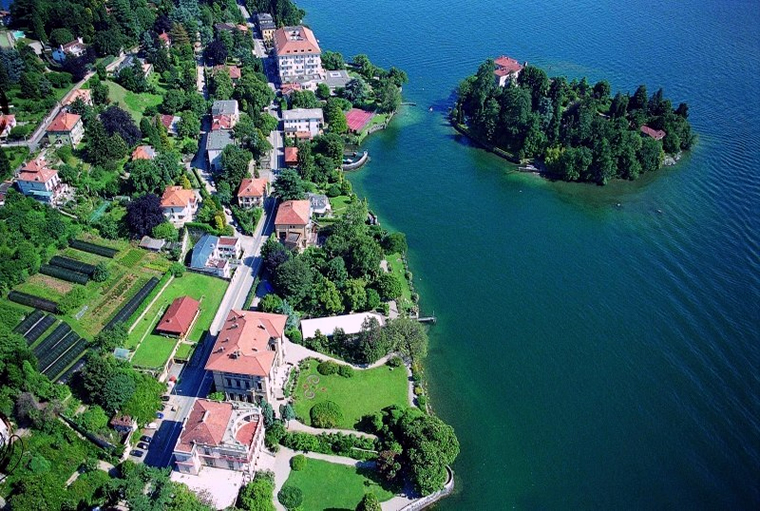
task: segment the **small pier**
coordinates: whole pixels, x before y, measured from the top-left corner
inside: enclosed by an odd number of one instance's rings
[[[434,324],[436,324],[437,320],[435,316],[428,316],[426,317],[421,317],[417,318],[417,321],[421,323]]]

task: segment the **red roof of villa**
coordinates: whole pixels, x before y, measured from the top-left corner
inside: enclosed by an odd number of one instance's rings
[[[183,296],[174,300],[164,314],[156,328],[156,331],[179,335],[183,335],[187,333],[198,312],[200,303],[196,300],[188,296]]]

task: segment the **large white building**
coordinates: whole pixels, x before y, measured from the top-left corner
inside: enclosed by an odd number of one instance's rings
[[[302,26],[283,27],[276,30],[274,34],[274,49],[277,60],[279,76],[282,83],[299,83],[304,88],[315,90],[318,83],[325,81],[325,72],[322,66],[321,57],[321,50],[313,33],[309,28]]]
[[[321,133],[324,122],[323,111],[319,108],[308,109],[296,108],[298,109],[286,110],[282,113],[285,135],[299,139],[310,139]]]

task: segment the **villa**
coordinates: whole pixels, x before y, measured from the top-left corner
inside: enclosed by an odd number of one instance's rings
[[[218,100],[213,103],[211,111],[212,115],[212,131],[221,130],[231,130],[239,120],[239,115],[238,102],[235,100]]]
[[[223,236],[219,237],[208,234],[204,234],[192,249],[190,268],[196,271],[209,274],[223,278],[230,278],[231,274],[231,266],[230,261],[238,259],[242,252],[239,238]]]
[[[46,133],[50,144],[54,146],[64,144],[75,146],[79,144],[84,136],[84,127],[80,116],[72,113],[64,112],[60,112],[50,124],[47,129]]]
[[[316,243],[316,229],[311,220],[311,205],[309,200],[292,200],[281,203],[278,208],[274,223],[277,239],[286,246],[297,249],[305,249],[308,245],[312,245]]]
[[[504,87],[509,83],[516,80],[526,64],[522,65],[516,60],[510,57],[505,56],[501,56],[494,60],[494,62],[496,67],[494,71],[496,84],[500,87]]]
[[[66,186],[61,181],[57,170],[48,168],[46,162],[42,157],[27,163],[22,167],[16,179],[16,183],[19,189],[25,196],[29,196],[43,202],[50,203],[54,203],[65,190]]]
[[[161,198],[160,207],[164,217],[176,227],[181,227],[186,223],[191,221],[198,208],[199,202],[199,194],[194,190],[189,190],[179,186],[167,186]]]
[[[236,66],[216,65],[213,69],[213,75],[219,72],[226,71],[230,77],[233,83],[237,82],[241,77],[241,71],[240,67]]]
[[[321,57],[321,50],[315,36],[309,28],[301,26],[279,28],[274,33],[274,50],[278,67],[279,76],[282,83],[295,82],[299,83],[305,88],[315,90],[317,84],[325,81],[325,72],[322,66]]]
[[[52,56],[53,60],[59,63],[63,63],[68,57],[77,58],[81,56],[86,50],[86,46],[81,37],[62,45],[61,45],[52,52]]]
[[[323,112],[321,108],[306,109],[300,108],[282,111],[283,125],[286,136],[294,136],[297,138],[306,138],[311,139],[321,133],[324,122]]]
[[[269,181],[264,178],[255,178],[253,179],[247,178],[242,180],[237,195],[238,203],[240,207],[248,209],[257,206],[262,207],[268,195]]]
[[[284,161],[287,166],[292,167],[296,167],[298,164],[298,147],[284,147]]]
[[[118,66],[116,74],[120,73],[123,69],[132,68],[135,64],[139,64],[142,71],[143,77],[148,78],[153,70],[153,65],[149,63],[144,59],[136,56],[137,55],[128,55]]]
[[[196,399],[191,412],[183,423],[182,431],[178,439],[173,452],[179,472],[196,475],[200,473],[204,466],[252,473],[259,455],[264,446],[264,428],[259,409],[253,405],[245,403],[216,402],[205,399]]]
[[[216,341],[208,360],[205,369],[212,372],[216,391],[224,393],[227,399],[236,401],[257,402],[261,399],[273,402],[274,392],[273,388],[275,371],[282,363],[284,354],[283,347],[284,332],[287,319],[286,315],[237,310],[233,309],[229,313]]]

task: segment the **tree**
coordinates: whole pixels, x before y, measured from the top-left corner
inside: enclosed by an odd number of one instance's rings
[[[292,405],[289,403],[284,404],[286,405],[281,405],[280,414],[283,421],[288,422],[295,419],[296,415]]]
[[[428,337],[424,326],[412,318],[404,317],[399,317],[387,320],[383,330],[383,334],[390,345],[390,349],[403,354],[414,360],[418,360],[423,358],[427,355],[428,341]]]
[[[100,393],[116,370],[116,366],[115,359],[109,355],[102,356],[95,353],[90,353],[81,372],[81,378],[82,386],[85,391],[85,395],[92,400],[99,400]]]
[[[192,110],[187,110],[180,113],[180,120],[177,126],[177,133],[179,137],[186,137],[194,139],[198,139],[201,128],[201,122],[197,115]]]
[[[339,406],[335,402],[327,400],[317,403],[311,408],[310,413],[311,424],[313,427],[329,429],[335,427],[341,423],[343,419],[343,414]]]
[[[641,166],[642,172],[651,172],[659,169],[662,164],[664,157],[662,146],[659,142],[646,136],[642,141],[641,147],[638,151],[637,156]]]
[[[160,198],[153,194],[148,193],[130,202],[127,206],[126,223],[131,233],[137,237],[141,237],[152,233],[153,228],[164,221],[164,217],[160,207]]]
[[[300,91],[293,91],[290,96],[291,108],[318,108],[320,104],[315,94],[310,90],[302,90]]]
[[[341,164],[345,147],[345,143],[342,137],[334,133],[328,133],[319,136],[314,139],[312,147],[312,152],[315,154],[321,154],[331,159],[333,163],[333,167],[337,167]]]
[[[229,145],[222,150],[221,165],[222,170],[220,178],[230,184],[235,190],[243,178],[249,176],[248,167],[252,157],[249,151],[233,145]]]
[[[321,58],[324,69],[331,70],[338,70],[345,69],[346,65],[343,57],[341,53],[328,50],[324,50],[322,54]]]
[[[277,496],[280,503],[289,511],[293,511],[299,508],[303,501],[303,494],[300,488],[292,485],[285,485],[280,491]]]
[[[383,273],[378,278],[376,282],[377,289],[380,295],[383,300],[394,300],[403,294],[403,285],[396,276],[390,273]]]
[[[377,97],[379,104],[379,108],[380,112],[387,113],[393,112],[397,110],[401,104],[402,98],[398,87],[393,83],[388,81],[382,85],[377,93]]]
[[[271,477],[266,473],[258,470],[252,481],[242,488],[238,497],[237,505],[242,509],[250,511],[274,511],[273,495],[275,487],[273,476]]]
[[[347,83],[343,91],[343,97],[351,102],[355,105],[362,105],[368,101],[370,90],[366,82],[361,78],[355,78]]]
[[[596,83],[593,88],[594,95],[596,99],[601,100],[607,100],[611,92],[611,87],[608,81],[603,80]]]
[[[356,508],[356,511],[381,511],[382,509],[381,505],[377,497],[374,493],[366,493]]]
[[[136,194],[151,193],[162,193],[166,186],[172,183],[172,179],[167,180],[165,176],[161,175],[157,166],[154,160],[138,159],[128,162],[125,166],[125,171],[129,173],[129,181]]]
[[[109,135],[118,134],[130,148],[135,145],[141,140],[141,132],[134,122],[130,114],[126,111],[117,106],[110,106],[101,114],[100,119],[106,131]]]
[[[324,83],[318,83],[316,91],[316,97],[323,100],[327,100],[331,96],[331,92],[329,86]]]
[[[282,299],[277,295],[273,293],[268,293],[263,297],[259,303],[260,308],[264,312],[273,313],[277,313],[280,311],[282,304]]]
[[[116,372],[105,384],[102,390],[101,400],[104,408],[110,412],[114,412],[121,409],[122,405],[128,401],[134,393],[136,388],[135,382],[131,375],[125,372]]]
[[[367,300],[367,295],[365,287],[365,282],[361,279],[347,279],[342,289],[346,311],[360,311],[365,309]]]
[[[323,108],[324,117],[331,133],[343,134],[348,132],[348,126],[346,116],[341,107],[339,100],[341,98],[329,98],[326,104]]]
[[[110,352],[118,347],[123,346],[128,337],[128,329],[122,321],[110,328],[101,330],[95,337],[93,341],[94,346],[98,347],[102,352]]]
[[[161,106],[162,111],[167,114],[174,114],[180,111],[184,106],[187,100],[185,92],[180,89],[169,89],[164,96]]]
[[[224,64],[228,56],[228,50],[224,43],[218,39],[216,39],[206,46],[205,53],[206,57],[214,62],[219,65]]]
[[[645,85],[640,85],[635,92],[633,97],[629,100],[628,107],[628,111],[630,112],[634,110],[646,110],[648,103],[648,98],[647,89]]]
[[[94,273],[93,271],[92,279],[96,282],[103,282],[107,281],[110,277],[110,272],[107,263],[104,261],[102,261],[97,264]]]
[[[219,100],[228,100],[232,97],[234,90],[234,86],[227,70],[223,70],[215,73],[212,80],[212,94],[214,99]]]
[[[296,171],[292,169],[286,169],[279,174],[274,184],[274,194],[282,200],[284,201],[291,200],[302,200],[305,196],[305,187],[303,182]]]
[[[344,311],[340,293],[334,283],[327,279],[321,278],[316,285],[315,294],[319,303],[322,308],[328,315]]]
[[[11,170],[12,172],[10,161],[6,154],[4,149],[0,148],[0,180],[4,180],[11,176]]]
[[[50,32],[49,40],[51,47],[57,47],[64,44],[68,43],[74,40],[74,37],[70,30],[66,28],[57,28]]]
[[[154,238],[163,239],[172,242],[177,242],[179,235],[178,229],[168,221],[165,221],[160,224],[156,226],[152,229],[152,235]]]
[[[275,284],[281,293],[294,307],[298,307],[312,291],[314,279],[314,274],[312,270],[303,258],[297,257],[284,262],[277,267],[274,277]]]
[[[408,247],[405,234],[400,232],[394,232],[384,237],[382,243],[385,253],[390,254],[400,254],[402,255],[406,253]]]

